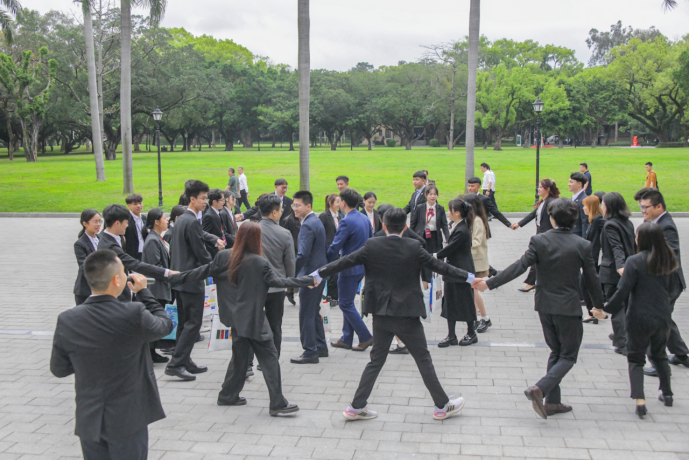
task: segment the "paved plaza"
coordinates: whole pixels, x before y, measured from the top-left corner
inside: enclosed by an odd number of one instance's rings
[[[286,305],[281,363],[284,393],[289,402],[299,404],[300,410],[295,417],[276,418],[268,416],[268,394],[260,371],[247,382],[243,394],[249,404],[242,407],[218,407],[216,400],[231,352],[206,353],[206,343],[197,343],[192,359],[210,369],[192,382],[182,382],[163,374],[164,365],[154,366],[167,418],[150,426],[150,460],[274,459],[301,458],[342,459],[425,459],[484,460],[500,458],[518,459],[667,460],[688,459],[688,368],[672,366],[675,405],[669,409],[656,399],[658,379],[646,377],[648,417],[641,421],[634,413],[634,402],[630,399],[626,357],[615,354],[606,336],[611,332],[610,321],[584,325],[584,339],[578,362],[562,384],[564,402],[573,405],[573,412],[542,420],[535,413],[522,392],[544,374],[548,355],[531,295],[518,292],[519,279],[496,291],[485,293],[486,305],[494,326],[474,346],[439,349],[434,344],[446,336],[446,321],[435,311],[425,328],[437,374],[447,392],[467,399],[462,414],[442,422],[432,420],[433,404],[411,356],[389,356],[368,405],[380,415],[372,421],[345,422],[341,412],[350,402],[369,354],[336,349],[318,365],[292,365],[288,358],[300,355],[297,308]],[[4,358],[0,379],[0,459],[69,459],[82,458],[74,427],[74,378],[54,378],[48,368],[56,315],[74,305],[72,291],[77,268],[72,248],[79,229],[78,218],[0,218],[0,352]],[[494,221],[489,255],[493,266],[500,270],[522,255],[534,230],[533,224],[514,232]],[[674,318],[688,341],[688,292],[677,302]],[[688,218],[677,218],[686,277],[688,272]],[[338,338],[343,316],[334,307],[332,339]]]

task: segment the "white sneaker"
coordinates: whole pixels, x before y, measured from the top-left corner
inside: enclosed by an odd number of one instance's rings
[[[351,406],[349,406],[344,410],[343,415],[347,420],[363,420],[376,418],[378,414],[374,411],[372,411],[366,408],[359,409],[355,409]]]
[[[452,416],[460,411],[463,407],[465,403],[464,398],[460,397],[456,399],[451,399],[442,409],[435,408],[433,418],[437,420],[444,420]]]

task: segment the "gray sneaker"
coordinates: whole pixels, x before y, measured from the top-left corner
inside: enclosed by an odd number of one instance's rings
[[[351,407],[353,406],[349,406],[343,411],[343,416],[348,420],[363,420],[376,418],[378,414],[374,411],[367,409],[366,407],[361,409],[355,409]]]

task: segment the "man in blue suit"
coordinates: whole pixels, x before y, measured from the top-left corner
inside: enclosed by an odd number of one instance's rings
[[[354,300],[359,285],[364,276],[364,266],[359,265],[339,273],[338,284],[338,300],[340,308],[343,313],[343,335],[338,341],[330,343],[332,347],[364,351],[371,345],[373,340],[372,336],[355,307]],[[346,188],[340,192],[341,203],[340,207],[345,217],[341,219],[334,239],[327,253],[328,262],[335,260],[339,254],[344,257],[360,249],[373,234],[372,226],[367,216],[357,211],[359,195],[354,189]],[[358,346],[352,347],[353,339],[355,332],[360,340]]]
[[[295,215],[301,222],[297,243],[298,249],[296,257],[296,276],[305,276],[323,266],[327,263],[326,254],[326,236],[324,227],[320,220],[312,211],[313,197],[309,191],[299,191],[294,194],[292,207]],[[304,352],[300,357],[290,359],[292,364],[311,364],[319,362],[319,357],[328,357],[328,352],[323,325],[323,321],[320,315],[320,305],[325,283],[321,283],[312,289],[300,288],[299,294],[300,304],[299,318],[300,330],[300,337]]]

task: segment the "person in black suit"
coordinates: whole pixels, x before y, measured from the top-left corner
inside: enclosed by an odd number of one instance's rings
[[[575,223],[572,230],[573,233],[584,238],[586,238],[589,222],[583,208],[582,201],[587,197],[584,188],[587,182],[585,175],[580,172],[575,172],[570,175],[570,178],[568,184],[569,191],[573,193],[572,200],[578,207],[578,218]]]
[[[425,191],[427,178],[426,173],[422,171],[418,171],[413,174],[413,184],[416,190],[413,192],[409,202],[403,209],[407,215],[415,211],[416,207],[425,203],[426,199]]]
[[[298,249],[298,238],[301,228],[301,223],[300,219],[296,216],[293,209],[289,209],[291,210],[286,218],[283,214],[283,218],[280,225],[285,228],[291,233],[293,240],[295,251],[295,255],[297,255]],[[295,292],[298,292],[297,288],[288,288],[286,298],[293,306],[297,304],[294,297]]]
[[[437,345],[442,348],[455,345],[467,346],[478,342],[475,326],[477,318],[474,296],[474,291],[470,284],[454,282],[450,280],[444,280],[444,292],[441,316],[447,319],[448,325],[448,336]],[[438,252],[437,257],[441,260],[446,259],[447,263],[470,273],[476,272],[471,250],[472,246],[472,226],[475,216],[471,206],[460,198],[449,201],[449,217],[454,224],[449,237],[447,246]],[[456,321],[467,322],[467,334],[459,342],[455,331]]]
[[[673,406],[673,394],[671,388],[671,375],[666,352],[666,345],[672,321],[671,294],[675,280],[678,264],[672,249],[665,240],[663,231],[659,225],[651,222],[644,222],[637,230],[638,254],[632,255],[625,261],[625,269],[619,282],[617,291],[603,308],[613,316],[619,311],[626,310],[627,356],[631,389],[631,398],[636,399],[636,413],[642,419],[646,414],[643,366],[645,362],[645,352],[649,349],[650,359],[658,373],[662,393],[658,398],[667,406]],[[603,312],[596,310],[594,314],[603,320]]]
[[[125,248],[125,252],[137,260],[141,260],[144,242],[148,233],[145,226],[146,219],[146,215],[141,213],[143,208],[143,197],[139,194],[130,194],[125,200],[131,214],[130,223],[124,235],[126,243]]]
[[[475,176],[469,179],[467,185],[468,193],[478,194],[487,216],[490,215],[496,218],[507,227],[511,227],[511,223],[498,209],[490,197],[481,193],[481,179]],[[489,228],[489,238],[491,236]],[[462,198],[461,194],[458,198]]]
[[[601,238],[602,260],[599,271],[599,275],[606,299],[610,300],[615,293],[627,258],[636,253],[634,226],[629,219],[630,213],[623,197],[618,192],[610,192],[605,195],[601,205],[605,221]],[[626,346],[625,317],[625,307],[612,316],[611,321],[613,332],[612,340],[616,353],[625,354]]]
[[[340,217],[340,198],[338,194],[331,194],[326,196],[325,201],[325,211],[318,215],[323,225],[326,235],[326,247],[330,247],[335,237],[339,223]],[[337,277],[330,277],[327,282],[326,291],[326,298],[329,302],[331,307],[338,306],[338,296]]]
[[[177,205],[172,208],[168,222],[168,228],[163,237],[164,241],[170,245],[171,245],[174,232],[174,226],[176,221],[179,216],[186,212],[186,206]]]
[[[270,326],[264,309],[269,288],[302,287],[311,287],[315,285],[315,279],[309,275],[296,278],[282,278],[278,276],[267,259],[262,257],[261,226],[252,222],[248,222],[239,227],[235,244],[232,250],[220,251],[211,263],[172,278],[174,284],[182,282],[186,284],[212,276],[217,280],[219,318],[224,325],[232,329],[232,356],[217,404],[223,406],[233,406],[246,405],[248,401],[240,395],[244,385],[252,351],[259,361],[270,396],[269,414],[272,416],[293,413],[299,410],[298,406],[287,402],[282,393],[280,368],[277,351]]]
[[[220,189],[214,189],[208,192],[209,205],[202,217],[202,227],[204,231],[211,234],[224,241],[227,246],[227,241],[225,237],[226,230],[224,227],[223,220],[221,216],[221,211],[224,207],[225,203],[225,197]],[[215,256],[219,250],[215,244],[207,241],[204,243],[212,259]]]
[[[550,203],[549,212],[553,230],[532,236],[528,249],[520,259],[489,280],[478,280],[472,285],[481,291],[497,288],[515,279],[534,264],[536,272],[535,310],[539,313],[545,340],[551,351],[547,368],[547,375],[524,391],[527,398],[532,401],[533,408],[538,415],[545,419],[550,415],[572,411],[572,407],[561,402],[560,383],[576,362],[583,336],[582,313],[579,294],[579,283],[580,269],[597,308],[603,307],[603,295],[599,289],[599,282],[592,257],[590,243],[570,232],[579,214],[578,207],[570,199],[558,198]]]
[[[403,238],[411,238],[416,240],[422,244],[422,247],[426,249],[426,240],[407,227],[406,227],[402,235]],[[377,210],[381,220],[383,221],[383,217],[387,211],[394,208],[394,206],[388,204],[384,204],[379,206]],[[386,231],[382,227],[382,229],[374,234],[374,237],[386,237],[387,235]]]
[[[438,253],[443,247],[443,239],[448,240],[449,235],[447,219],[444,207],[437,203],[439,191],[435,185],[425,186],[426,204],[417,205],[410,219],[410,226],[413,231],[424,238],[426,242],[426,250],[431,254]],[[422,278],[423,282],[427,283],[431,281],[431,270],[427,268],[422,268]]]
[[[146,460],[148,452],[148,424],[165,418],[148,349],[150,343],[172,332],[173,325],[165,311],[146,288],[146,279],[143,275],[133,274],[129,283],[122,263],[115,252],[108,250],[98,250],[89,255],[84,262],[84,273],[93,294],[82,304],[61,313],[58,317],[54,335],[50,367],[52,374],[59,378],[75,374],[76,412],[75,433],[80,439],[84,460]],[[124,303],[117,300],[126,285],[136,294],[137,301]]]
[[[601,236],[605,222],[601,208],[598,196],[588,196],[583,201],[583,206],[585,213],[588,217],[590,225],[588,229],[586,238],[592,245],[592,255],[597,273],[599,273],[599,261],[601,250]],[[593,305],[586,287],[581,279],[580,287],[588,312],[589,316],[583,319],[583,323],[589,323],[598,324],[598,319],[592,315],[592,311]]]
[[[535,205],[533,211],[519,222],[511,224],[510,229],[515,230],[519,227],[523,227],[532,220],[535,220],[537,234],[543,233],[553,228],[551,224],[548,208],[551,202],[560,196],[560,192],[555,182],[548,178],[539,181],[538,194],[541,198]],[[517,289],[522,292],[529,292],[533,290],[536,280],[536,272],[532,266],[527,277],[524,281],[525,285],[523,288]]]
[[[80,220],[82,228],[78,235],[78,239],[74,244],[74,252],[77,260],[78,268],[78,272],[73,291],[75,298],[75,305],[81,305],[91,294],[91,290],[83,273],[83,265],[86,257],[98,249],[99,233],[101,227],[102,221],[101,215],[94,209],[86,209],[81,213]]]
[[[664,197],[657,189],[647,188],[637,192],[635,196],[645,221],[657,223],[661,228],[667,243],[674,252],[678,266],[674,274],[670,295],[671,312],[674,311],[675,303],[686,286],[684,275],[682,269],[679,236],[677,228],[671,215],[667,212]],[[671,355],[668,359],[670,364],[688,366],[690,365],[688,357],[688,348],[681,336],[678,327],[671,318],[667,347]],[[645,375],[658,375],[653,366],[645,369]]]
[[[336,178],[336,185],[339,191],[339,193],[348,188],[349,188],[349,177],[341,175]],[[360,195],[358,195],[358,201],[357,206],[354,210],[360,210],[364,209],[363,197]],[[339,210],[340,218],[345,217]]]
[[[235,220],[234,211],[236,204],[236,199],[233,193],[229,190],[225,190],[223,193],[225,200],[225,204],[220,213],[224,231],[224,240],[226,243],[226,248],[230,248],[233,246],[238,226]]]
[[[282,212],[280,222],[281,226],[286,218],[288,217],[291,211],[293,200],[289,197],[286,194],[288,190],[288,183],[284,178],[280,178],[275,180],[274,184],[275,190],[275,195],[279,197],[281,201]]]
[[[123,263],[126,273],[134,272],[160,280],[165,281],[169,275],[176,272],[152,265],[144,263],[126,253],[123,248],[124,244],[123,237],[131,217],[130,211],[125,206],[118,204],[113,204],[105,208],[103,212],[103,217],[105,229],[100,235],[98,246],[98,250],[107,249],[114,251]],[[126,285],[119,297],[120,302],[130,302],[132,297],[129,289]]]
[[[379,374],[385,362],[394,336],[401,338],[414,358],[424,382],[435,403],[434,418],[440,420],[448,418],[461,410],[464,404],[464,398],[450,400],[439,383],[432,363],[420,318],[426,315],[419,279],[422,267],[426,266],[450,279],[469,283],[474,279],[474,275],[435,259],[417,241],[401,237],[406,225],[406,211],[396,208],[387,211],[384,216],[384,227],[389,235],[385,238],[369,238],[362,248],[317,270],[317,279],[330,276],[358,265],[364,265],[367,282],[362,309],[363,314],[373,314],[373,346],[370,354],[371,360],[364,371],[352,402],[342,415],[349,420],[376,418],[377,412],[367,409],[367,402]]]
[[[374,207],[376,204],[377,198],[374,192],[366,192],[363,198],[364,204],[364,208],[360,212],[366,216],[370,221],[372,225],[373,233],[375,233],[382,230],[382,224],[380,218],[377,211]]]

